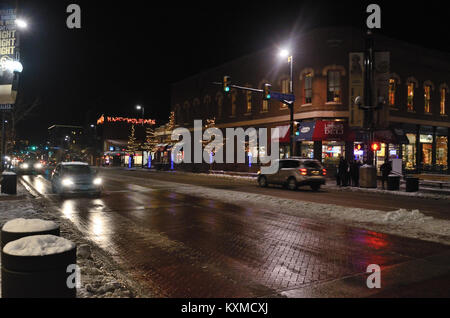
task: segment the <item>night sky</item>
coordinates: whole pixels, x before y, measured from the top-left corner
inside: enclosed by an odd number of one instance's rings
[[[164,1],[157,4],[153,1],[101,1],[61,0],[55,1],[34,0],[19,2],[22,17],[28,21],[29,27],[22,35],[21,56],[24,69],[21,77],[19,97],[22,102],[29,103],[39,96],[41,105],[25,120],[18,125],[19,136],[36,143],[44,141],[48,127],[54,124],[66,124],[81,125],[92,122],[103,113],[136,117],[141,116],[133,109],[137,103],[145,106],[146,117],[155,118],[161,123],[167,120],[170,106],[170,84],[243,55],[281,43],[294,34],[319,26],[335,25],[364,27],[367,15],[364,10],[369,3],[378,3],[382,10],[382,33],[427,47],[450,51],[447,9],[442,7],[442,1],[427,1],[418,6],[412,1],[300,1],[215,1]],[[70,30],[66,28],[66,6],[71,3],[80,4],[82,12],[82,30]]]

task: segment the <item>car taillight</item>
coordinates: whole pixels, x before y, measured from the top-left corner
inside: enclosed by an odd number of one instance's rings
[[[299,170],[302,176],[303,175],[307,175],[307,169],[303,168],[299,169]]]
[[[321,170],[323,171],[323,172],[324,177],[327,173],[326,169]]]

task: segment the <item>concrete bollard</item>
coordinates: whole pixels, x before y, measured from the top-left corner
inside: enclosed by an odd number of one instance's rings
[[[28,236],[8,243],[2,250],[2,266],[1,270],[2,280],[2,297],[7,298],[76,298],[76,283],[77,279],[73,280],[71,276],[80,274],[76,272],[72,273],[73,268],[76,268],[76,246],[73,242],[57,236],[51,235],[37,235],[35,236]]]
[[[49,221],[37,219],[28,219],[18,218],[9,221],[5,223],[1,230],[1,250],[8,243],[19,239],[27,236],[38,235],[44,235],[46,234],[58,236],[60,235],[60,229],[59,225],[52,221]]]

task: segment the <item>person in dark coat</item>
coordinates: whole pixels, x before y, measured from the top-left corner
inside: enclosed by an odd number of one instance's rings
[[[384,163],[381,165],[380,169],[382,176],[382,188],[385,189],[385,181],[387,184],[387,181],[388,177],[392,170],[392,166],[391,163],[388,158],[386,158]]]
[[[343,186],[347,186],[347,175],[348,165],[346,160],[342,157],[340,157],[340,159],[338,169],[338,173],[341,185]]]
[[[353,184],[351,184],[355,187],[359,187],[359,170],[361,166],[361,165],[360,161],[356,160],[355,160],[352,165],[351,171],[351,175]]]

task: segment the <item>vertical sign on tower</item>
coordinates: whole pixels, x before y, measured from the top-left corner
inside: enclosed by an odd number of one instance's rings
[[[350,98],[349,109],[349,123],[350,127],[358,127],[362,128],[364,120],[364,111],[360,109],[358,105],[355,104],[355,99],[357,96],[364,97],[364,68],[363,64],[364,58],[364,53],[360,52],[354,52],[349,54],[349,67],[350,71],[349,82],[349,94]]]
[[[387,128],[389,125],[389,118],[388,95],[389,88],[390,68],[390,52],[375,52],[374,78],[375,84],[375,91],[374,98],[378,99],[375,101],[373,105],[378,105],[379,108],[374,112],[375,127],[380,128]],[[382,100],[384,102],[381,104]]]
[[[18,60],[18,42],[16,24],[15,25],[16,17],[16,9],[1,9],[0,12],[0,104],[14,104],[15,102],[17,92],[13,86],[14,77],[14,73],[11,67],[11,63]]]

